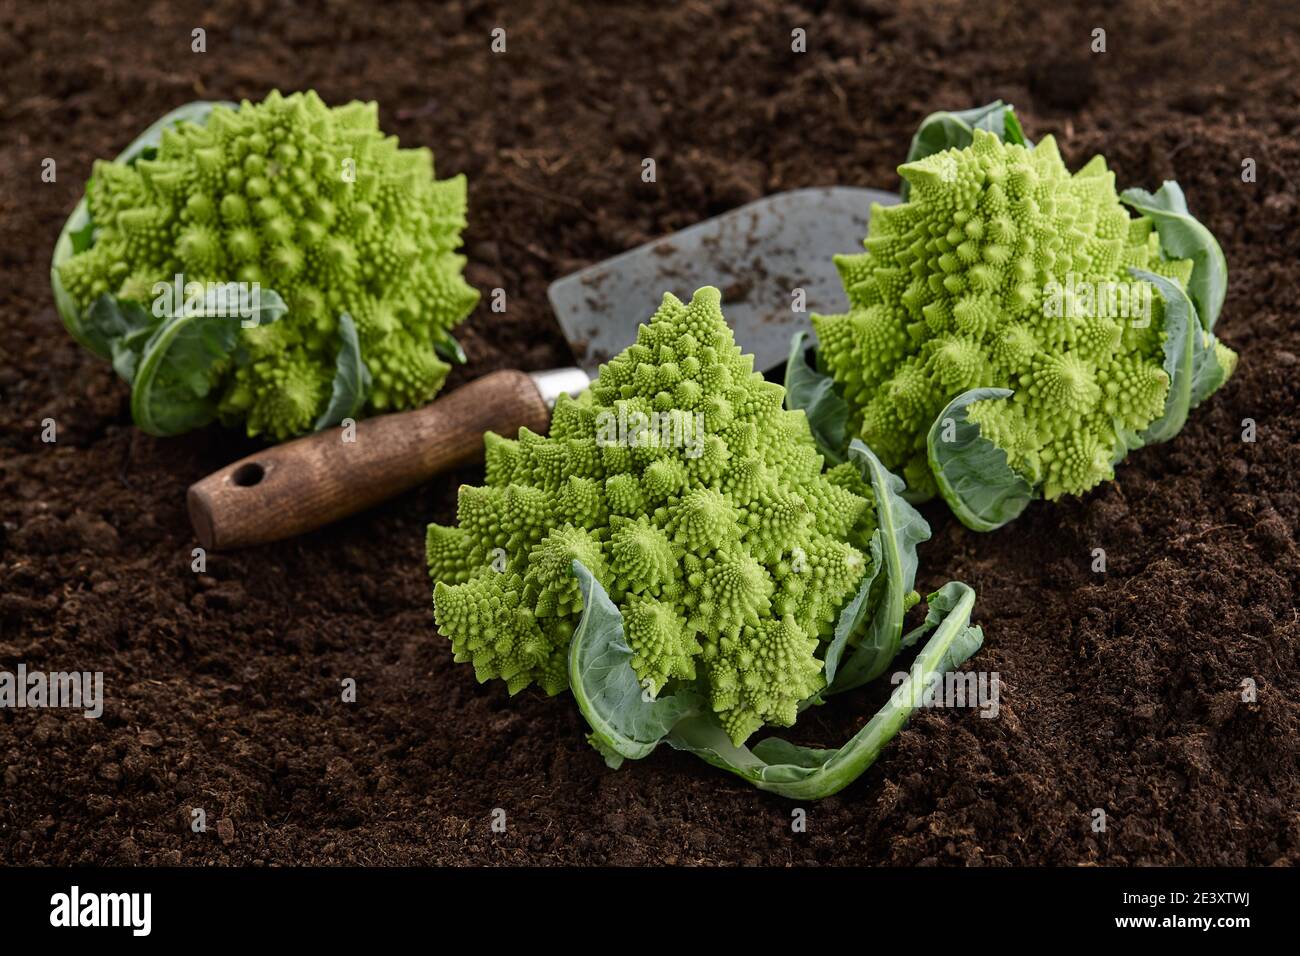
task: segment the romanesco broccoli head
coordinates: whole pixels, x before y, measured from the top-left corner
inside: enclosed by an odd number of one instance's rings
[[[82,310],[104,293],[148,304],[155,283],[171,283],[178,273],[187,282],[255,282],[280,294],[289,310],[274,326],[242,330],[241,361],[230,363],[216,386],[224,419],[246,422],[248,432],[281,439],[307,431],[329,402],[342,314],[351,314],[358,330],[362,357],[373,379],[366,407],[373,412],[412,407],[428,401],[440,388],[449,369],[434,353],[434,344],[471,311],[479,296],[462,278],[463,258],[455,253],[465,224],[466,184],[463,176],[437,182],[429,149],[402,149],[378,128],[377,104],[356,102],[330,109],[312,92],[287,96],[272,92],[262,103],[214,108],[203,125],[185,121],[165,131],[155,156],[130,163],[96,162],[87,196],[95,242],[59,266],[59,279]]]
[[[900,469],[913,493],[934,494],[935,484],[927,463],[926,437],[932,423],[950,400],[969,389],[989,386],[1013,389],[1012,399],[974,402],[968,413],[984,435],[1007,453],[1009,465],[1049,499],[1083,492],[1113,477],[1113,463],[1124,452],[1123,430],[1140,431],[1162,415],[1170,382],[1163,366],[1163,301],[1149,286],[1132,278],[1128,267],[1139,267],[1186,286],[1194,263],[1164,259],[1150,218],[1131,219],[1116,194],[1113,174],[1099,155],[1071,176],[1049,135],[1031,150],[976,128],[971,147],[948,149],[899,168],[911,188],[910,201],[894,207],[873,207],[865,253],[836,259],[851,307],[847,314],[813,316],[823,362],[849,403],[852,426],[890,469]],[[1230,369],[1235,357],[1220,345],[1223,368]]]
[[[864,553],[875,526],[872,494],[851,464],[824,471],[803,413],[783,409],[784,389],[754,372],[752,356],[742,355],[721,313],[719,292],[706,286],[687,305],[668,294],[633,345],[601,367],[597,380],[581,397],[558,402],[547,438],[522,429],[517,439],[486,436],[486,486],[460,488],[457,527],[429,526],[427,548],[438,628],[450,639],[457,662],[472,662],[480,680],[499,676],[513,693],[534,682],[551,694],[567,688],[566,652],[583,607],[571,562],[579,559],[604,587],[621,611],[633,669],[650,692],[695,681],[737,744],[764,724],[792,725],[798,704],[824,686],[821,655],[842,605],[851,597],[867,569]]]

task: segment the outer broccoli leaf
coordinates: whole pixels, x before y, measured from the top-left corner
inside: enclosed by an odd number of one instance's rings
[[[975,597],[973,589],[954,581],[930,598],[947,611],[933,636],[920,651],[906,679],[895,689],[888,702],[842,747],[835,749],[805,748],[769,737],[752,748],[735,746],[711,715],[691,717],[676,724],[667,740],[673,747],[695,753],[707,762],[737,775],[757,787],[793,799],[820,799],[842,790],[873,764],[886,743],[896,735],[918,705],[922,690],[936,676],[961,665],[982,645],[982,629],[969,623]]]
[[[902,637],[901,649],[905,650],[910,648],[931,631],[956,607],[970,587],[958,581],[950,581],[938,590],[927,596],[927,614],[922,623]]]
[[[1011,106],[1007,105],[1004,115],[1004,132],[1002,136],[1003,140],[1008,143],[1032,148],[1032,143],[1025,134],[1021,125]]]
[[[138,303],[103,294],[86,310],[84,331],[98,353],[101,349],[111,356],[115,372],[128,383],[133,382],[139,358],[144,346],[161,321]]]
[[[824,678],[828,686],[833,684],[838,671],[839,663],[850,639],[858,632],[871,608],[873,589],[883,564],[883,551],[880,532],[877,528],[870,540],[870,550],[871,564],[861,583],[855,596],[841,611],[832,639],[824,655]]]
[[[834,389],[833,379],[812,368],[807,362],[804,342],[808,333],[800,331],[792,337],[790,353],[786,368],[785,386],[786,390],[786,407],[791,410],[803,410],[819,452],[829,463],[838,464],[844,462],[844,450],[848,441],[847,435],[849,411],[848,406]]]
[[[828,693],[836,693],[856,687],[873,679],[885,670],[899,651],[904,615],[916,600],[914,585],[918,562],[916,547],[930,537],[930,528],[921,516],[902,496],[904,485],[902,479],[886,470],[874,453],[857,438],[849,446],[849,458],[858,464],[864,480],[870,482],[874,494],[886,579],[871,624],[843,666],[837,673]]]
[[[1161,247],[1167,258],[1190,259],[1195,264],[1187,287],[1206,332],[1213,330],[1226,295],[1227,281],[1227,263],[1221,248],[1211,232],[1190,214],[1184,194],[1176,181],[1165,181],[1155,195],[1139,188],[1131,188],[1121,193],[1120,199],[1152,221],[1161,241]]]
[[[87,312],[78,308],[59,277],[58,267],[75,254],[84,251],[93,245],[94,227],[89,211],[87,197],[93,187],[93,179],[88,182],[83,196],[66,222],[55,246],[51,264],[51,280],[58,312],[68,330],[76,340],[103,358],[116,360],[110,345],[86,329]],[[131,163],[157,148],[165,130],[184,120],[202,125],[212,109],[219,105],[237,109],[238,104],[222,101],[195,101],[173,110],[151,125],[118,155],[116,162]]]
[[[210,393],[212,383],[222,363],[231,358],[238,342],[241,323],[267,324],[280,319],[287,309],[281,297],[272,290],[261,290],[258,308],[251,316],[225,315],[216,306],[216,298],[222,291],[213,288],[204,300],[203,307],[195,310],[181,308],[161,322],[143,345],[142,352],[135,365],[132,383],[132,414],[137,426],[147,433],[161,437],[176,435],[207,424],[217,416],[217,403]]]
[[[51,265],[51,281],[57,311],[69,332],[81,344],[103,358],[111,358],[111,352],[103,342],[97,342],[85,329],[83,314],[61,281],[58,268],[64,262],[91,245],[90,238],[93,234],[93,225],[90,221],[86,200],[83,198],[67,221],[56,243]]]
[[[765,763],[770,765],[785,764],[815,770],[821,767],[839,752],[834,748],[816,748],[797,745],[776,737],[766,737],[750,748],[751,753]]]
[[[1163,368],[1171,380],[1163,414],[1138,436],[1141,445],[1163,442],[1175,436],[1184,426],[1190,409],[1192,384],[1199,327],[1194,305],[1186,292],[1171,280],[1147,271],[1130,268],[1130,272],[1134,277],[1150,282],[1160,293],[1164,302],[1165,339],[1163,345],[1165,358]]]
[[[457,339],[445,330],[438,330],[435,334],[434,348],[437,354],[448,363],[461,364],[467,364],[468,358],[463,348]]]
[[[608,765],[615,769],[626,759],[639,759],[649,754],[679,720],[703,709],[703,698],[688,690],[654,700],[640,684],[631,665],[632,651],[625,641],[622,616],[600,583],[580,561],[573,561],[573,571],[579,581],[584,610],[569,649],[568,666],[571,692],[592,729],[589,741],[603,754]]]
[[[1195,351],[1193,367],[1193,377],[1190,400],[1192,409],[1196,407],[1225,383],[1235,369],[1236,354],[1227,350],[1222,350],[1216,336],[1202,330],[1199,334],[1201,347]]]
[[[1134,277],[1152,283],[1163,298],[1165,323],[1164,369],[1171,379],[1163,415],[1132,441],[1130,449],[1169,440],[1181,431],[1192,408],[1225,381],[1231,370],[1221,366],[1215,347],[1215,337],[1203,329],[1197,317],[1196,306],[1186,292],[1171,280],[1147,271],[1129,268]]]
[[[360,413],[368,397],[372,382],[371,375],[362,357],[359,340],[354,320],[348,313],[341,313],[339,321],[340,344],[330,400],[327,407],[314,424],[317,431],[337,425],[346,418],[356,418]]]
[[[1008,466],[1006,453],[980,434],[980,426],[967,418],[968,407],[976,401],[1009,398],[1014,392],[1003,388],[976,388],[954,398],[933,422],[927,437],[928,456],[930,467],[942,496],[962,523],[974,531],[991,531],[1015,519],[1036,496],[1028,481]]]
[[[929,115],[921,123],[912,139],[906,161],[910,163],[950,148],[966,148],[973,143],[973,129],[982,129],[993,133],[1005,142],[1027,146],[1032,145],[1025,136],[1011,105],[999,99],[983,106],[956,112],[941,111]],[[910,187],[905,179],[900,187],[900,195],[905,202],[908,198]]]

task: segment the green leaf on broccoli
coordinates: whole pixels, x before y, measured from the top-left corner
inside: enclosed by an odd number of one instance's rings
[[[917,601],[914,585],[918,565],[917,546],[930,538],[930,528],[920,514],[903,498],[904,484],[899,477],[886,470],[874,453],[857,438],[850,444],[849,457],[861,470],[863,480],[869,482],[874,493],[885,572],[885,584],[869,627],[836,675],[828,693],[837,693],[857,687],[873,679],[884,671],[899,651],[904,615]]]
[[[832,639],[828,645],[824,657],[824,677],[828,687],[834,686],[841,659],[850,642],[858,638],[869,613],[874,606],[872,599],[879,596],[880,587],[875,586],[883,566],[883,547],[881,541],[881,533],[878,528],[872,535],[869,546],[871,563],[853,599],[841,610]]]
[[[235,352],[242,322],[251,326],[271,324],[281,318],[287,310],[283,301],[273,290],[261,290],[257,306],[245,315],[231,314],[220,287],[208,289],[198,308],[184,303],[158,324],[143,345],[132,379],[131,411],[136,425],[148,434],[163,437],[177,435],[209,423],[217,417],[217,403],[212,386]]]
[[[1192,260],[1194,266],[1186,288],[1196,307],[1201,322],[1206,332],[1212,332],[1226,297],[1227,279],[1227,263],[1221,247],[1211,232],[1190,214],[1185,197],[1178,182],[1166,180],[1154,195],[1140,188],[1130,188],[1120,193],[1120,200],[1151,220],[1160,238],[1161,248],[1167,258]]]
[[[1036,496],[1030,483],[1008,465],[1006,452],[981,435],[979,424],[968,419],[967,408],[976,401],[1006,399],[1014,393],[1008,388],[976,388],[963,393],[951,401],[933,423],[927,437],[927,444],[930,466],[941,495],[964,525],[976,531],[991,531],[1015,519]]]
[[[1220,349],[1214,336],[1202,328],[1195,305],[1186,291],[1167,277],[1131,267],[1130,272],[1135,277],[1151,283],[1162,296],[1164,308],[1164,368],[1170,383],[1163,414],[1137,437],[1137,447],[1168,441],[1181,431],[1192,408],[1223,383],[1231,372],[1236,355]]]
[[[907,650],[914,646],[926,635],[932,632],[957,606],[970,588],[962,582],[950,581],[927,597],[927,612],[923,622],[903,636],[899,650]]]
[[[919,652],[905,680],[894,690],[886,704],[841,747],[833,749],[804,748],[775,738],[766,738],[751,748],[735,745],[711,716],[692,717],[679,722],[667,739],[672,747],[697,754],[708,763],[732,773],[756,787],[792,799],[820,799],[840,791],[854,781],[874,763],[886,744],[899,732],[918,705],[923,690],[937,676],[959,667],[979,649],[983,640],[982,628],[969,624],[976,593],[961,582],[953,582],[930,596],[944,614],[933,635]]]
[[[950,148],[964,149],[972,144],[974,130],[979,129],[992,133],[1005,142],[1028,147],[1032,145],[1025,136],[1012,107],[999,99],[983,106],[961,111],[940,111],[929,115],[921,123],[911,142],[906,161],[910,163]],[[904,202],[909,199],[910,185],[905,178],[899,191]]]
[[[631,663],[632,651],[625,640],[622,615],[600,583],[580,561],[573,560],[573,572],[578,578],[585,610],[573,636],[568,659],[569,680],[573,696],[592,729],[589,740],[605,758],[608,765],[615,770],[624,760],[646,757],[682,717],[705,710],[703,699],[688,689],[658,699],[638,680]]]
[[[434,346],[436,352],[445,362],[463,365],[468,363],[468,358],[463,348],[458,340],[448,332],[444,330],[440,330],[435,333]]]
[[[341,313],[339,323],[340,344],[330,400],[326,409],[317,420],[314,427],[318,431],[338,425],[346,418],[356,418],[364,407],[372,384],[371,375],[363,359],[355,323],[349,314]]]
[[[128,383],[133,382],[140,355],[146,343],[161,321],[138,303],[103,294],[87,310],[83,328],[88,339],[98,353],[111,356],[115,372]]]
[[[848,442],[847,431],[849,412],[848,406],[835,391],[832,378],[815,370],[807,364],[805,342],[808,333],[800,331],[792,337],[790,353],[786,367],[785,386],[786,390],[785,403],[789,410],[803,410],[819,452],[833,465],[844,461],[844,450]]]

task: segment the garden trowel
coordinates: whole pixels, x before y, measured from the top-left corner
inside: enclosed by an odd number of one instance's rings
[[[345,428],[333,428],[262,450],[220,470],[189,487],[188,510],[199,540],[207,549],[230,549],[274,541],[300,534],[373,506],[442,472],[482,458],[484,431],[512,435],[522,426],[545,433],[555,400],[563,393],[576,395],[586,388],[600,365],[635,341],[638,326],[656,309],[665,291],[687,301],[699,286],[718,285],[738,346],[755,356],[754,368],[766,372],[786,361],[794,331],[811,331],[808,313],[841,311],[847,305],[832,257],[860,249],[873,203],[896,204],[897,195],[863,188],[829,187],[789,191],[756,201],[557,280],[549,286],[548,297],[577,364],[573,367],[542,371],[497,370],[452,391],[423,408],[366,419]]]

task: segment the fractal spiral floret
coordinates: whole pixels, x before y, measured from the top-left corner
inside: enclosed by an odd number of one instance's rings
[[[631,347],[601,367],[597,381],[578,399],[560,399],[547,438],[523,429],[517,439],[486,436],[486,486],[460,488],[457,527],[429,526],[427,544],[437,623],[459,662],[473,662],[479,680],[505,679],[512,694],[533,683],[552,694],[567,688],[566,653],[584,607],[572,563],[577,559],[594,575],[621,612],[633,670],[651,694],[690,682],[698,686],[729,736],[738,744],[764,724],[793,725],[798,705],[824,686],[821,650],[832,634],[837,613],[867,572],[866,548],[875,527],[872,492],[848,463],[824,472],[803,413],[783,410],[784,389],[753,371],[753,357],[741,355],[723,318],[718,290],[705,287],[686,305],[669,294]]]
[[[358,332],[361,355],[373,381],[365,406],[374,411],[413,407],[428,401],[441,387],[449,368],[434,352],[435,343],[471,311],[479,296],[462,278],[463,258],[455,253],[465,221],[466,184],[463,176],[436,182],[429,149],[402,149],[379,130],[376,104],[356,102],[330,109],[314,94],[271,94],[261,103],[211,109],[204,123],[183,122],[163,132],[156,154],[127,163],[97,161],[88,191],[88,209],[94,225],[94,244],[58,265],[58,278],[81,310],[105,294],[147,305],[155,285],[181,275],[186,283],[256,283],[279,294],[288,308],[283,320],[241,332],[239,360],[227,360],[212,384],[223,420],[246,420],[248,432],[281,439],[308,431],[328,402],[340,343],[339,317],[350,314]]]
[[[1131,218],[1116,195],[1113,176],[1099,155],[1071,176],[1050,136],[1031,149],[976,128],[969,148],[948,149],[899,167],[911,190],[908,203],[873,209],[865,253],[836,259],[851,307],[847,314],[814,316],[822,361],[849,405],[852,426],[890,468],[901,469],[910,490],[923,497],[936,491],[927,459],[927,432],[950,400],[971,388],[998,387],[1014,390],[1012,399],[976,401],[968,416],[1006,456],[1009,466],[1049,499],[1083,492],[1113,477],[1113,464],[1125,452],[1124,434],[1140,431],[1162,416],[1171,381],[1163,367],[1163,300],[1128,272],[1136,266],[1186,287],[1193,261],[1164,258],[1150,218]],[[1219,365],[1230,372],[1236,355],[1216,343]]]

